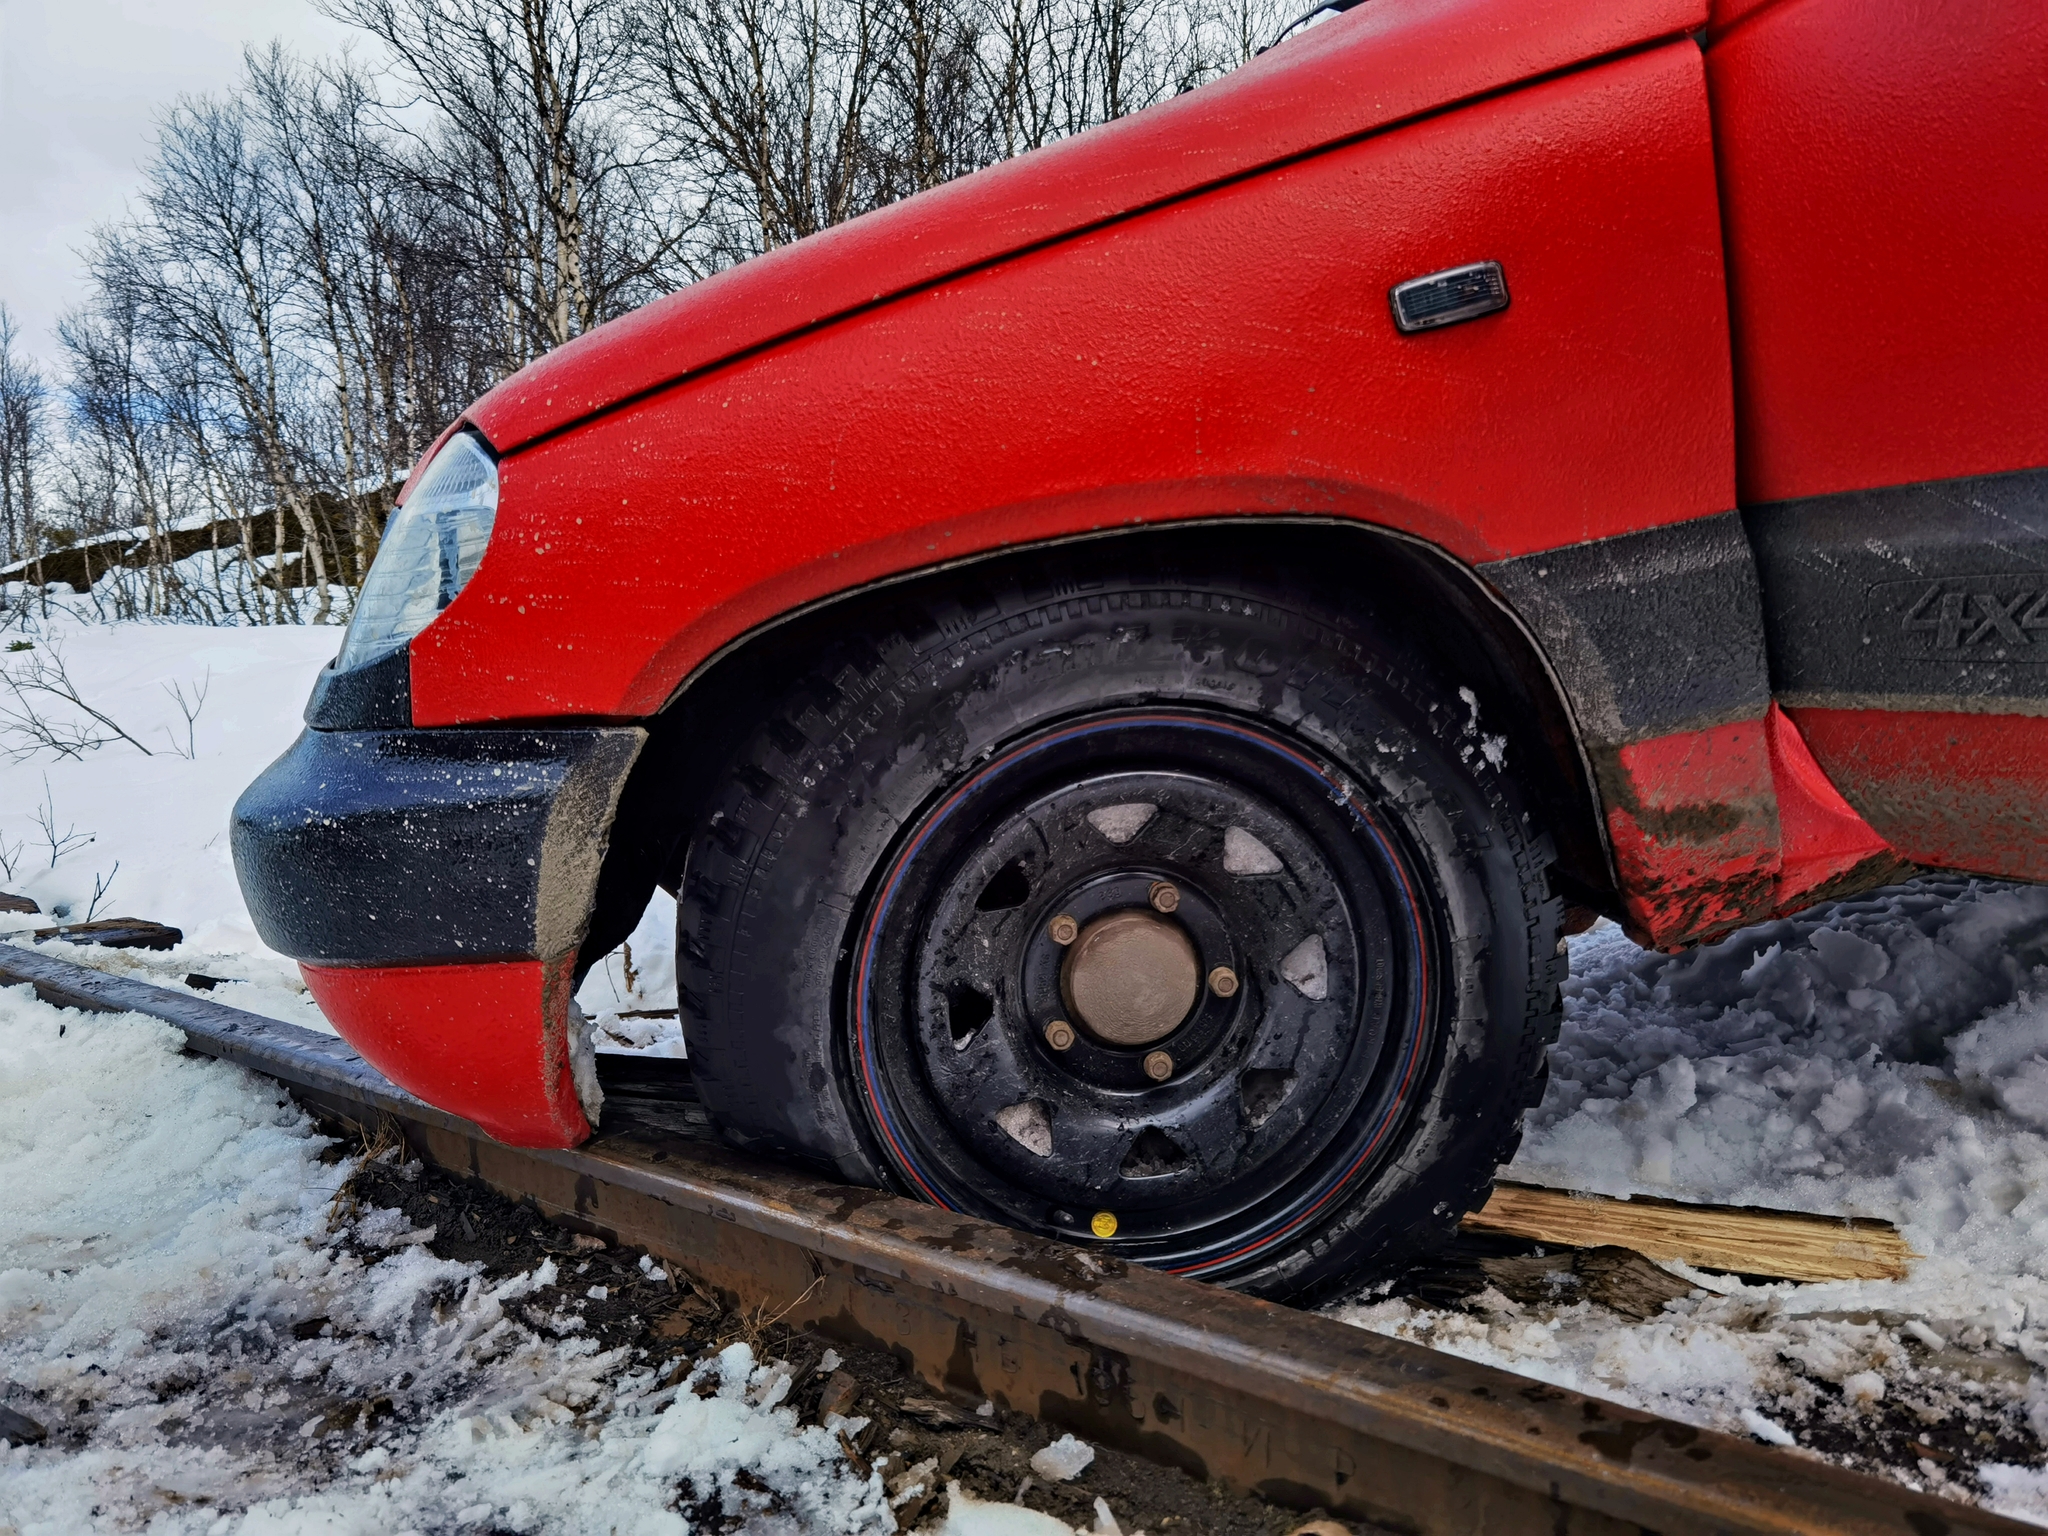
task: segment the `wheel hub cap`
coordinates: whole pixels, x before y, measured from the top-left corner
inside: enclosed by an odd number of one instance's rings
[[[1201,963],[1193,943],[1177,924],[1140,909],[1126,909],[1101,916],[1082,930],[1063,965],[1062,990],[1076,1021],[1105,1043],[1126,1048],[1150,1045],[1176,1030],[1197,1002],[1201,983]]]

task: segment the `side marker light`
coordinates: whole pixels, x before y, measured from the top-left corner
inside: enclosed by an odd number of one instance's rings
[[[1414,333],[1477,318],[1506,309],[1510,303],[1503,270],[1497,261],[1481,261],[1410,279],[1394,286],[1388,294],[1396,328],[1403,333]]]

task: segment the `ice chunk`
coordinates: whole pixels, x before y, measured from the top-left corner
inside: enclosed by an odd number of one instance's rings
[[[1890,957],[1881,947],[1851,933],[1839,930],[1822,928],[1815,931],[1809,941],[1834,984],[1845,991],[1868,987],[1885,976],[1890,968]]]
[[[1839,1136],[1862,1118],[1869,1104],[1869,1091],[1859,1078],[1847,1077],[1838,1082],[1825,1093],[1813,1112],[1813,1119],[1832,1136]]]
[[[1755,1437],[1770,1444],[1782,1447],[1790,1447],[1796,1444],[1795,1437],[1781,1426],[1753,1408],[1743,1408],[1739,1415],[1741,1423]]]
[[[1076,1477],[1091,1464],[1095,1457],[1093,1446],[1077,1439],[1069,1433],[1034,1453],[1029,1460],[1033,1473],[1049,1482],[1064,1482]]]

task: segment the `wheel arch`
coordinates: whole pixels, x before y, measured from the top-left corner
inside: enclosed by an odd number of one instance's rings
[[[1428,541],[1356,520],[1268,515],[1251,518],[1215,518],[1086,534],[984,553],[835,593],[774,618],[735,638],[693,669],[647,726],[649,739],[621,793],[579,967],[579,976],[631,934],[655,889],[678,890],[687,837],[731,753],[759,723],[753,701],[780,695],[804,676],[824,640],[918,608],[941,593],[955,603],[982,587],[1024,574],[1054,581],[1084,579],[1141,561],[1153,568],[1221,560],[1311,582],[1327,601],[1377,611],[1482,702],[1482,731],[1502,738],[1529,809],[1556,846],[1553,885],[1572,905],[1618,913],[1620,898],[1591,767],[1568,694],[1542,648],[1516,613],[1475,571]]]

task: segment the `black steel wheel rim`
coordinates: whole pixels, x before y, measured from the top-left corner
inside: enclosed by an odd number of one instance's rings
[[[865,903],[848,967],[846,1050],[857,1099],[883,1156],[908,1189],[942,1206],[1097,1245],[1172,1272],[1221,1278],[1250,1268],[1342,1202],[1381,1166],[1421,1090],[1435,1010],[1435,910],[1394,825],[1351,773],[1267,723],[1202,711],[1105,712],[1042,730],[991,755],[940,796],[898,842]],[[1185,1015],[1159,1038],[1130,1043],[1074,1018],[1077,955],[1055,937],[1059,916],[1081,931],[1113,915],[1155,954],[1192,949],[1201,983]],[[1057,1049],[1048,1037],[1054,1020],[1070,1024],[1072,1043]],[[1179,900],[1160,913],[1150,895],[1163,881]],[[1171,1062],[1164,1082],[1146,1071],[1156,1051]],[[1115,968],[1080,973],[1096,983],[1128,979]],[[1238,980],[1227,996],[1211,979],[1220,965]]]

